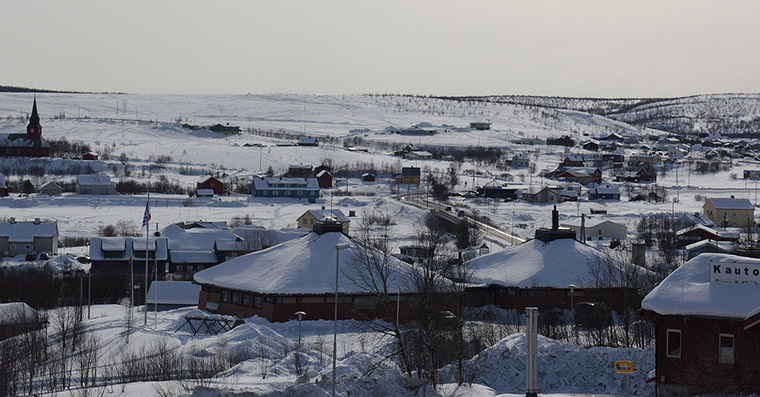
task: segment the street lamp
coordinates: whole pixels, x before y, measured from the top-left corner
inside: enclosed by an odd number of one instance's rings
[[[294,313],[298,318],[298,332],[299,330],[298,337],[298,341],[296,361],[298,364],[298,368],[300,372],[300,353],[302,337],[302,327],[301,325],[302,317],[306,315],[306,313],[302,311],[297,311],[299,312]]]
[[[339,253],[341,249],[349,248],[349,243],[341,243],[335,245],[336,253],[335,280],[334,305],[334,330],[333,353],[332,383],[332,397],[335,397],[336,393],[336,371],[337,349],[337,332],[338,310],[338,291],[339,269]]]

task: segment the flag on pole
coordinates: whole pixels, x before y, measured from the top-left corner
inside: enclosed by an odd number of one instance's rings
[[[148,225],[148,223],[151,219],[151,217],[149,205],[149,199],[146,204],[144,216],[143,215],[142,227],[147,227]]]

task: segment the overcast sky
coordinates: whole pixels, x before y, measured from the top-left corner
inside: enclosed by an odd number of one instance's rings
[[[79,1],[4,1],[0,8],[0,84],[52,89],[141,93],[291,93],[318,94],[385,93],[456,95],[517,94],[610,97],[655,97],[727,92],[760,92],[760,1],[636,1],[481,1],[411,0],[199,1],[181,0]]]

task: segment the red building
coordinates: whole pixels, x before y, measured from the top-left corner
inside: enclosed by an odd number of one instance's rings
[[[658,396],[674,396],[704,394],[732,395],[739,394],[749,394],[760,390],[760,364],[757,360],[760,347],[760,260],[725,254],[704,253],[693,258],[677,269],[648,294],[642,302],[642,315],[652,318],[656,326],[656,345],[655,354],[656,374],[655,378]]]
[[[327,188],[331,188],[333,184],[333,178],[330,172],[326,170],[321,170],[316,176],[320,188],[323,189]]]
[[[99,157],[96,153],[90,152],[88,152],[82,155],[82,157],[83,160],[98,160],[99,158]]]
[[[202,189],[208,189],[213,190],[214,194],[221,195],[224,193],[224,186],[223,182],[212,176],[209,176],[204,179],[198,182],[197,181],[196,191]]]
[[[202,286],[198,304],[199,309],[246,318],[256,314],[271,321],[285,321],[297,317],[294,313],[300,310],[308,313],[308,319],[334,319],[334,308],[335,268],[338,261],[340,271],[338,305],[338,319],[356,318],[363,319],[380,317],[392,320],[397,312],[394,298],[393,308],[383,307],[378,296],[357,283],[356,252],[362,252],[359,244],[340,232],[341,224],[322,224],[308,235],[282,243],[273,247],[234,258],[194,274],[194,281]],[[413,319],[414,314],[409,308],[411,295],[402,275],[412,272],[414,268],[388,255],[387,260],[391,268],[397,269],[389,281],[388,294],[394,297],[400,290],[401,299],[399,307],[400,322]],[[339,253],[335,252],[337,246],[345,246]]]
[[[31,116],[30,116],[26,134],[0,134],[0,156],[5,157],[17,156],[32,157],[49,157],[50,153],[50,148],[49,144],[42,136],[42,128],[39,117],[35,97]]]

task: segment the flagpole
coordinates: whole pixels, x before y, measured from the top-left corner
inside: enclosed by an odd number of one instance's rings
[[[131,292],[130,297],[130,318],[131,318],[133,314],[134,298],[134,272],[133,259],[133,255],[131,252],[129,261],[131,286],[130,291]]]
[[[149,207],[150,195],[148,191],[146,210],[148,213],[148,219],[146,223],[146,232],[145,269],[145,285],[144,290],[145,298],[144,313],[145,311],[144,320],[144,325],[147,325],[147,312],[148,308],[147,304],[148,292],[148,280],[149,282],[148,273],[148,263],[149,251],[148,247],[149,239],[149,224],[150,216]]]
[[[157,290],[158,286],[157,281],[157,255],[158,251],[157,242],[156,240],[156,256],[154,259],[154,282],[156,282],[154,286],[154,328],[157,329]]]

